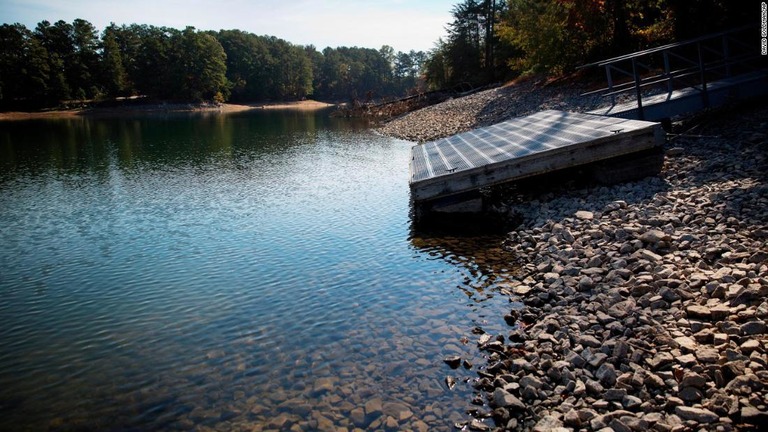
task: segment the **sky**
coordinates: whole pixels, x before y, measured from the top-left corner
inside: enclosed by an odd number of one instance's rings
[[[313,45],[320,50],[326,47],[353,46],[377,49],[384,45],[392,46],[396,51],[429,50],[439,38],[445,36],[445,28],[451,20],[450,10],[461,0],[209,0],[0,0],[0,23],[21,23],[31,30],[42,20],[53,22],[63,20],[71,23],[76,18],[87,20],[101,31],[112,22],[116,24],[144,24],[182,29],[189,26],[202,30],[237,29],[261,35],[275,36],[297,45]]]

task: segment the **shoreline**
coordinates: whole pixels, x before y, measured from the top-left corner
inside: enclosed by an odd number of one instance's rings
[[[481,402],[478,412],[459,425],[475,430],[559,431],[590,430],[683,432],[697,430],[752,431],[768,422],[768,143],[768,106],[756,104],[702,113],[674,123],[678,134],[665,143],[665,163],[660,175],[613,186],[591,185],[510,199],[505,205],[508,220],[523,220],[502,244],[522,270],[499,291],[514,305],[503,318],[510,328],[501,334],[471,334],[488,361],[467,377]],[[413,141],[427,141],[545,109],[584,111],[600,101],[577,96],[582,92],[576,85],[539,87],[527,83],[497,88],[415,111],[381,126],[382,133]]]
[[[334,104],[310,100],[301,101],[259,103],[249,104],[234,104],[226,103],[218,105],[184,104],[155,104],[115,107],[82,108],[67,110],[58,110],[27,112],[14,111],[6,112],[0,112],[0,121],[9,121],[43,119],[57,119],[72,118],[147,115],[165,113],[199,113],[226,114],[257,110],[288,110],[311,111],[329,108],[335,106]]]

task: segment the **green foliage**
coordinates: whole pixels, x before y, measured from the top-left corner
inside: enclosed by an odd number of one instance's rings
[[[508,0],[498,5],[493,1],[465,0],[453,7],[454,22],[450,24],[447,40],[439,42],[426,61],[426,74],[432,88],[441,88],[463,82],[478,84],[492,81],[507,74],[534,73],[559,74],[573,70],[576,66],[600,59],[734,27],[749,22],[750,12],[746,2],[730,2],[722,0]]]
[[[169,62],[167,72],[170,79],[171,93],[170,97],[184,100],[199,101],[212,100],[216,94],[226,95],[228,91],[228,82],[226,78],[226,55],[221,45],[215,37],[209,34],[197,31],[192,27],[187,27],[183,32],[174,32],[169,39],[169,50],[167,55]]]
[[[127,95],[128,85],[128,79],[126,70],[123,61],[123,56],[118,41],[117,30],[113,24],[105,29],[102,39],[102,49],[101,58],[103,75],[102,80],[105,92],[112,95],[123,96]]]
[[[4,108],[12,105],[49,106],[71,99],[103,99],[120,96],[143,95],[153,99],[184,101],[247,101],[299,99],[311,96],[333,100],[399,95],[419,85],[421,66],[427,58],[423,52],[396,53],[386,45],[379,50],[354,47],[328,48],[321,53],[315,47],[294,45],[279,38],[255,35],[238,30],[224,30],[217,32],[202,32],[190,27],[183,30],[135,24],[118,26],[111,23],[100,35],[88,21],[77,19],[70,23],[41,21],[32,32],[20,24],[0,26],[0,103]]]
[[[443,41],[440,39],[436,42],[434,50],[430,51],[426,60],[424,68],[430,90],[435,90],[444,88],[448,86],[450,78],[450,70],[447,59],[447,50]]]
[[[431,51],[429,58],[425,59],[427,80],[432,88],[467,84],[475,86],[491,82],[507,74],[504,65],[498,61],[497,53],[503,49],[502,42],[497,33],[497,27],[502,14],[507,9],[504,0],[465,0],[454,6],[452,11],[453,21],[448,28],[448,36],[446,41],[440,40],[435,49]]]
[[[501,39],[519,49],[523,55],[517,58],[510,59],[510,65],[515,70],[538,72],[562,72],[564,67],[572,62],[572,58],[579,56],[581,49],[570,45],[567,27],[569,5],[561,2],[552,2],[544,0],[516,0],[510,2],[510,6],[505,19],[499,30]]]

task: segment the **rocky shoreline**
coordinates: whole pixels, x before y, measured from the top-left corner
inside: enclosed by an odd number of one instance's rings
[[[510,118],[523,116],[547,109],[556,109],[583,112],[598,108],[605,103],[598,96],[583,97],[579,95],[589,90],[586,84],[552,85],[541,85],[530,79],[521,82],[475,93],[464,97],[453,99],[409,113],[394,119],[381,126],[380,130],[383,134],[418,142],[430,141],[479,127],[491,125]]]
[[[768,425],[768,140],[768,109],[763,105],[710,112],[677,124],[685,133],[668,139],[664,168],[659,176],[610,187],[593,185],[534,196],[510,204],[510,215],[523,223],[509,235],[503,246],[513,253],[522,270],[501,289],[516,306],[504,318],[511,327],[508,333],[490,335],[477,328],[477,344],[487,359],[475,381],[477,413],[455,426],[474,430],[701,431],[762,430]],[[582,91],[574,86],[543,88],[509,86],[454,100],[406,115],[384,126],[381,132],[421,142],[547,108],[582,111],[598,102],[575,97]]]

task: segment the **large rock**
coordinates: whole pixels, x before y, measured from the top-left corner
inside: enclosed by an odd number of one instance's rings
[[[379,398],[374,398],[367,401],[364,406],[365,412],[367,416],[378,416],[382,414],[382,400]]]
[[[615,368],[610,363],[605,363],[599,367],[594,376],[599,379],[601,384],[607,387],[611,387],[616,384],[617,378],[617,374]]]
[[[682,350],[689,352],[694,352],[697,348],[697,343],[691,338],[685,336],[681,336],[674,339],[675,342],[679,345]]]
[[[710,308],[700,305],[690,305],[686,307],[686,312],[689,318],[711,319],[712,314]]]
[[[653,229],[645,232],[639,236],[639,239],[645,243],[655,245],[661,242],[670,240],[670,236],[666,234],[662,231]]]
[[[706,389],[707,379],[701,375],[695,372],[689,371],[684,373],[680,385],[682,387],[694,387],[700,389]]]
[[[553,416],[548,415],[541,418],[536,424],[532,430],[535,432],[563,432],[570,431],[570,429],[564,428],[562,422],[557,418]]]
[[[519,410],[524,410],[526,406],[522,401],[512,394],[506,391],[501,388],[496,388],[493,393],[492,400],[494,406],[504,408]]]
[[[766,333],[766,324],[762,321],[751,321],[741,325],[740,330],[741,335],[753,335],[762,334]]]
[[[719,416],[711,411],[706,409],[683,406],[677,406],[674,413],[682,419],[695,421],[699,423],[712,423],[719,420]]]
[[[366,420],[365,409],[357,407],[350,411],[350,420],[357,426],[363,428],[367,426]]]
[[[740,413],[742,422],[753,425],[765,427],[768,423],[768,412],[758,410],[757,408],[750,406],[743,406]]]

